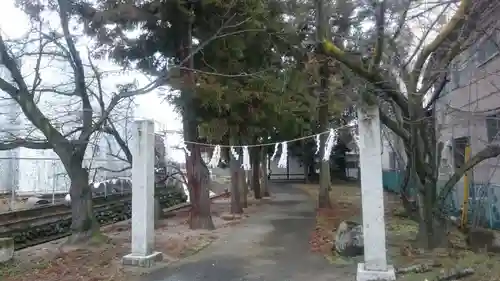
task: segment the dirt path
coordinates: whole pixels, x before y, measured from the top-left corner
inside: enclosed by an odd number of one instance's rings
[[[355,271],[349,267],[334,267],[322,256],[310,252],[309,237],[315,225],[315,207],[313,202],[300,190],[289,185],[274,185],[271,190],[273,197],[271,202],[263,205],[260,211],[246,220],[240,225],[234,226],[231,232],[198,254],[156,272],[142,279],[142,281],[234,281],[238,280],[253,281],[300,281],[353,280]]]

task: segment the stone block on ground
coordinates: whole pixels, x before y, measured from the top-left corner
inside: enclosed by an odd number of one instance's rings
[[[350,221],[342,221],[336,231],[335,235],[334,250],[340,255],[346,257],[353,257],[363,255],[364,251],[364,247],[363,230],[362,225],[358,223]]]
[[[234,220],[238,220],[242,218],[242,215],[240,214],[223,213],[222,213],[220,216],[221,219],[228,221]]]
[[[12,260],[14,253],[14,240],[11,238],[0,238],[0,264]]]
[[[467,234],[466,241],[468,245],[472,250],[477,252],[482,251],[486,251],[494,253],[500,253],[500,234],[493,230],[481,228],[474,228],[469,230]]]
[[[273,200],[272,199],[270,196],[263,196],[261,200],[263,203],[269,202]]]
[[[160,252],[153,252],[153,253],[147,256],[143,256],[131,254],[127,255],[122,258],[122,263],[124,266],[141,267],[146,268],[153,267],[157,262],[161,262],[163,259],[163,254]]]

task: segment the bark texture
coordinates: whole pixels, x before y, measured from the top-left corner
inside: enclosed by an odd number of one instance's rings
[[[243,213],[243,208],[241,202],[241,197],[240,192],[241,190],[240,185],[241,183],[240,178],[241,168],[240,170],[241,163],[240,159],[236,159],[231,155],[229,155],[230,168],[231,176],[231,199],[230,210],[231,214],[239,214]]]
[[[71,184],[70,188],[72,220],[71,229],[71,235],[67,241],[71,244],[75,244],[86,243],[94,236],[98,235],[100,232],[99,225],[93,213],[92,191],[89,182],[89,177],[88,172],[86,169],[79,167],[74,167],[71,171],[70,176]]]
[[[251,171],[252,175],[251,180],[251,185],[255,200],[256,199],[260,199],[262,198],[260,182],[260,168],[261,170],[260,161],[261,158],[260,153],[260,147],[255,147],[253,148],[252,149],[251,162],[252,167]]]

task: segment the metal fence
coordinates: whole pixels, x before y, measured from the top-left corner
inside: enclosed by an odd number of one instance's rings
[[[54,204],[64,201],[64,197],[69,193],[70,181],[61,161],[52,157],[48,158],[38,157],[23,158],[17,157],[0,157],[0,212],[29,208],[33,202],[29,202],[28,198],[32,196],[36,196],[47,200]],[[89,168],[90,174],[90,182],[97,183],[110,179],[123,178],[129,179],[131,175],[130,164],[124,161],[115,159],[85,159],[84,166]]]

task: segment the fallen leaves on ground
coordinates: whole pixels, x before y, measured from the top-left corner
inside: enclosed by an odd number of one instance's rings
[[[328,256],[332,254],[332,249],[334,241],[335,230],[342,220],[350,219],[359,214],[360,209],[353,201],[360,200],[353,191],[352,187],[346,187],[342,185],[337,186],[333,186],[330,195],[332,205],[332,209],[326,209],[318,208],[316,211],[316,224],[309,241],[312,252],[320,253]],[[301,188],[309,194],[312,198],[316,199],[318,194],[318,187],[313,185],[302,185]]]
[[[35,280],[42,281],[129,281],[132,277],[124,272],[121,266],[121,258],[130,252],[130,221],[101,228],[107,239],[97,245],[85,247],[84,249],[62,247],[63,240],[51,242],[24,250],[16,254],[17,259],[8,264],[0,265],[0,281],[31,281]],[[196,253],[205,248],[218,238],[223,231],[232,225],[238,224],[241,220],[226,222],[217,215],[229,209],[228,200],[220,200],[212,205],[212,217],[216,227],[216,231],[190,230],[187,224],[189,212],[185,211],[180,211],[173,217],[162,221],[156,231],[155,248],[169,258],[179,259]],[[249,207],[242,218],[247,217],[251,213],[255,212],[256,208]]]
[[[432,250],[426,250],[416,247],[415,242],[418,229],[417,223],[401,215],[402,211],[399,197],[395,194],[385,192],[384,197],[385,206],[388,262],[398,268],[404,268],[432,262],[442,265],[423,273],[408,273],[398,275],[398,280],[409,281],[436,280],[450,272],[466,268],[472,268],[476,273],[458,280],[467,281],[500,281],[500,256],[489,253],[476,253],[468,250],[464,242],[464,237],[456,231],[452,231],[449,236],[450,244],[447,248],[439,248]],[[330,193],[333,209],[317,209],[316,227],[311,236],[310,242],[312,251],[323,255],[333,264],[340,265],[339,258],[332,251],[334,232],[340,222],[360,215],[361,199],[360,188],[352,185],[334,185]],[[304,185],[300,187],[307,192],[312,198],[317,199],[319,189],[317,185]]]

